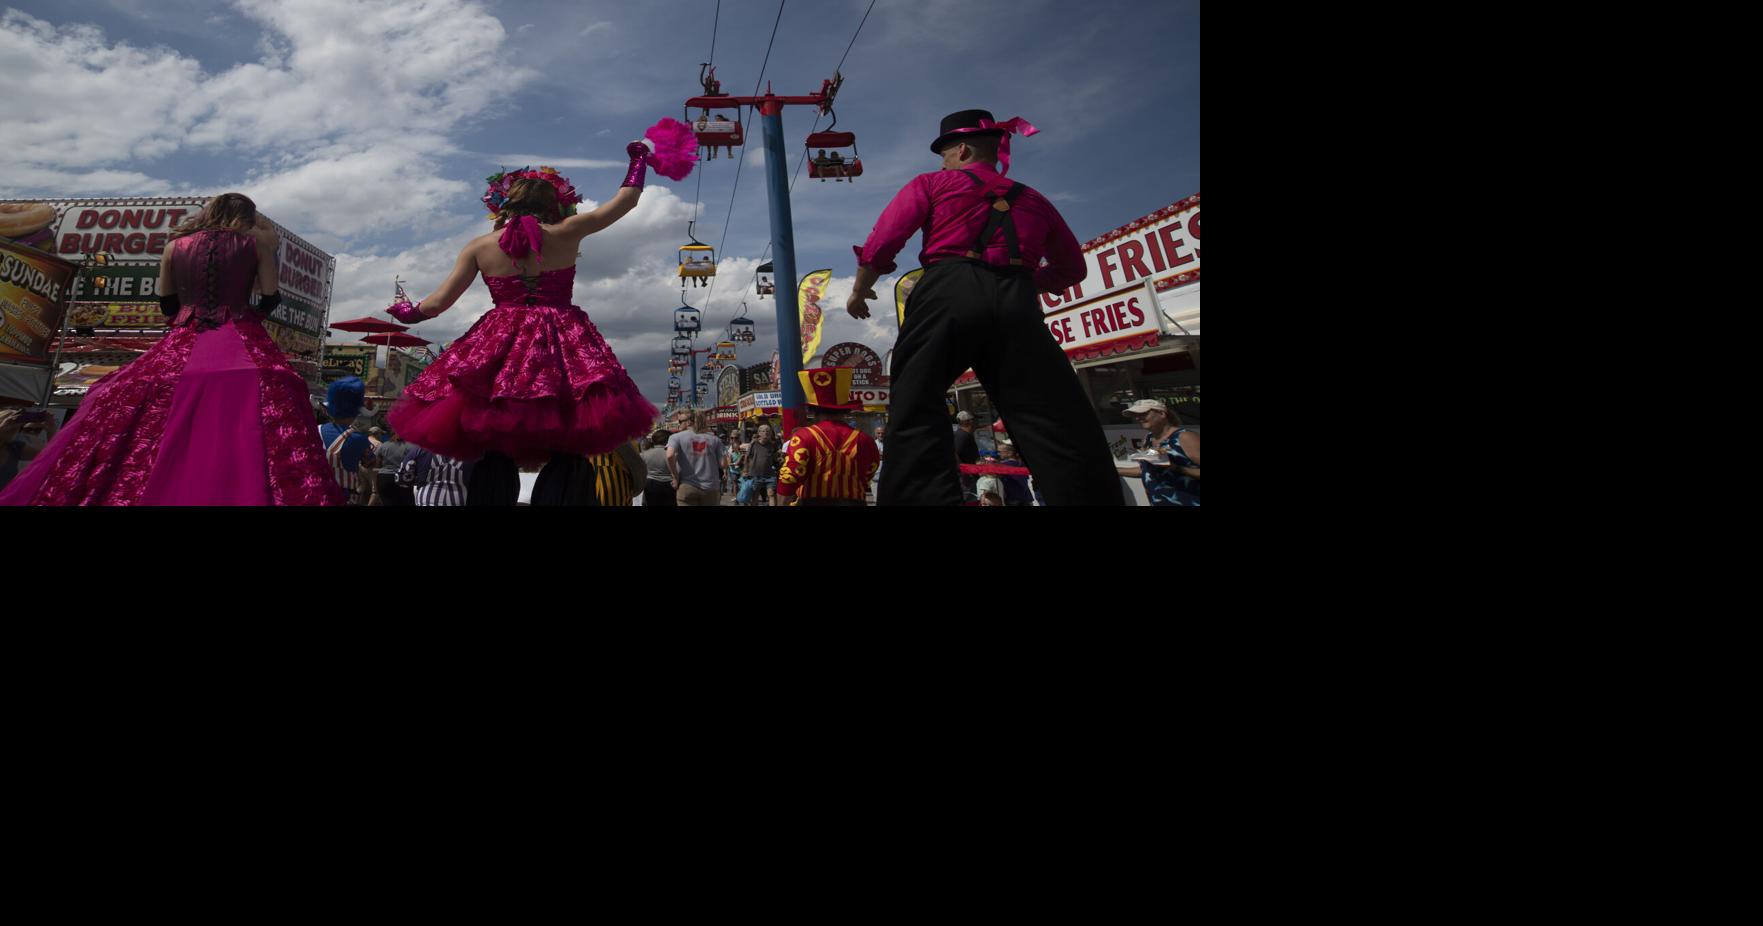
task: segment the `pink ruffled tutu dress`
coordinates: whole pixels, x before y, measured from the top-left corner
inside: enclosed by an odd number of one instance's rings
[[[292,370],[249,304],[258,264],[252,235],[228,230],[208,230],[175,240],[171,267],[183,305],[165,338],[134,361],[94,384],[80,409],[43,452],[0,495],[0,505],[342,505],[345,498],[327,464],[304,379]]]
[[[648,432],[660,412],[646,400],[583,310],[571,304],[575,267],[540,272],[536,277],[483,277],[497,304],[406,389],[387,417],[395,433],[437,454],[472,461],[492,452],[502,453],[524,467],[550,462],[554,454],[594,455],[608,452]]]

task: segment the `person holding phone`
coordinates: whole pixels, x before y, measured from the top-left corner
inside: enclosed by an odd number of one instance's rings
[[[30,460],[34,460],[54,437],[58,429],[56,414],[46,410],[0,409],[0,490],[10,483]]]

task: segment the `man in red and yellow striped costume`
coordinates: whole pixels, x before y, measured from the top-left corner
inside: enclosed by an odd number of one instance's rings
[[[863,407],[850,401],[851,368],[820,368],[798,373],[816,423],[797,430],[784,448],[779,473],[777,495],[801,506],[865,506],[866,491],[881,459],[880,451],[872,437],[845,425],[841,413]]]

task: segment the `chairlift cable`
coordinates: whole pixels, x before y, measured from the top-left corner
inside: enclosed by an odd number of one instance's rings
[[[746,158],[743,153],[738,163],[724,228],[716,252],[719,258],[723,257],[723,252],[744,165]],[[760,72],[752,96],[758,96],[760,88],[764,85],[764,79],[783,11],[788,0],[780,0],[779,8]],[[744,133],[745,137],[751,137],[751,124],[757,108],[749,107],[749,114]],[[713,297],[717,278],[713,276],[705,300],[706,311]]]
[[[712,43],[709,58],[709,64],[714,66],[714,53],[716,44],[720,13],[720,0],[717,0],[715,17],[713,21],[713,28]]]
[[[876,4],[876,0],[872,0],[854,31],[853,36],[835,69],[835,74],[840,73]],[[792,195],[808,156],[808,149],[805,147],[798,160],[790,185]],[[758,263],[762,265],[769,257],[773,244],[769,240]],[[824,116],[818,113],[809,134],[811,135],[818,131],[819,124]],[[726,244],[728,217],[725,217],[725,227],[721,244]],[[740,170],[744,163],[744,157],[741,164],[737,165],[736,188],[738,188]],[[774,22],[772,39],[774,42],[778,24]],[[711,283],[711,293],[713,294],[716,280],[713,276]],[[747,125],[747,132],[750,137],[751,113]],[[771,49],[769,43],[765,61],[768,62]],[[731,218],[734,200],[731,194],[730,216]],[[720,246],[718,250],[719,257],[726,258]],[[783,2],[780,2],[779,19],[781,20]],[[761,66],[761,84],[763,80],[764,65]],[[706,309],[709,304],[709,295],[706,296]],[[758,83],[753,94],[757,95]],[[835,112],[833,125],[837,118]]]

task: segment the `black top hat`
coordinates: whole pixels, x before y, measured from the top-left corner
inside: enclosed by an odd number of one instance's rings
[[[943,119],[940,128],[940,135],[931,145],[932,152],[940,154],[942,149],[956,139],[978,135],[992,135],[1001,136],[1006,133],[1002,129],[967,132],[955,137],[951,134],[962,129],[977,129],[982,120],[995,121],[991,112],[984,110],[967,110],[951,114]]]

